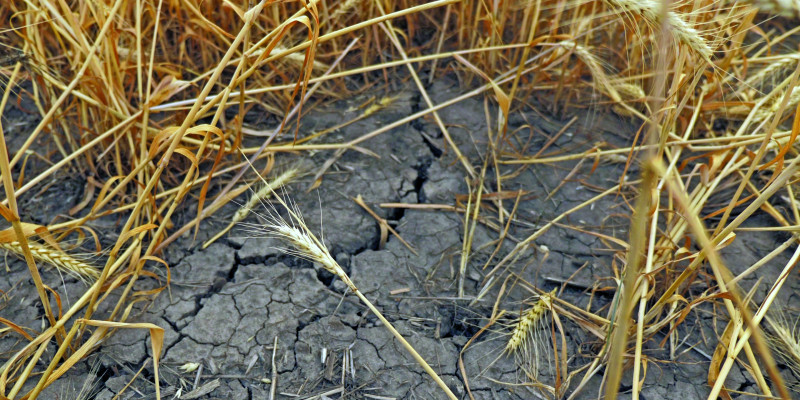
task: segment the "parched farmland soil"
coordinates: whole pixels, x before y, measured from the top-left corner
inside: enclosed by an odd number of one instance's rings
[[[513,319],[530,306],[533,286],[581,308],[607,317],[619,272],[621,247],[613,238],[628,240],[633,193],[626,188],[607,195],[553,224],[516,259],[495,274],[487,292],[480,295],[492,268],[520,242],[558,216],[619,183],[621,175],[638,180],[639,172],[635,162],[626,169],[626,154],[529,165],[499,165],[499,173],[515,177],[504,180],[504,192],[523,191],[509,235],[490,261],[502,223],[481,220],[475,227],[464,285],[464,299],[458,299],[458,277],[465,229],[463,212],[440,208],[381,207],[382,202],[412,205],[467,205],[467,175],[432,120],[418,119],[359,144],[365,151],[350,150],[340,155],[327,151],[279,158],[278,172],[296,165],[309,172],[285,190],[362,292],[374,302],[460,398],[485,399],[530,399],[539,396],[536,388],[513,384],[526,381],[513,356],[503,351],[510,334],[500,321],[483,332],[502,286],[505,295],[500,306]],[[195,238],[191,231],[169,245],[162,256],[169,265],[170,286],[152,301],[133,302],[128,322],[150,322],[166,329],[160,366],[162,398],[199,399],[267,399],[273,389],[277,398],[444,399],[444,394],[373,315],[331,274],[280,249],[286,246],[254,228],[261,222],[255,215],[204,250],[201,244],[227,225],[238,206],[231,203],[203,222]],[[641,398],[696,400],[707,397],[709,361],[727,321],[721,311],[704,304],[693,309],[672,342],[668,326],[643,346],[644,357],[649,360]],[[506,152],[576,154],[604,141],[607,148],[631,146],[639,124],[605,108],[573,109],[567,116],[550,114],[545,100],[531,101],[536,107],[512,116]],[[45,399],[73,399],[86,381],[98,400],[155,398],[149,333],[143,329],[121,329],[40,396]],[[326,135],[327,142],[345,142],[420,110],[425,104],[416,91],[403,89],[390,93],[374,93],[318,107],[301,121],[304,132],[320,131],[358,117],[370,96],[395,98],[387,108]],[[21,214],[46,225],[82,201],[88,178],[64,171],[40,192],[30,192],[20,199]],[[477,167],[487,153],[486,112],[480,95],[439,112],[463,154]],[[36,331],[43,327],[43,315],[25,263],[9,255],[0,288],[4,294],[1,313]],[[541,341],[541,353],[547,355],[551,332],[563,332],[567,372],[589,365],[605,343],[578,322],[561,315]],[[740,273],[788,238],[769,232],[742,232],[721,254],[734,274]],[[83,293],[84,283],[46,268],[43,279],[67,305]],[[12,106],[4,115],[7,138],[15,144],[36,121]],[[747,291],[761,280],[772,282],[790,257],[790,249],[740,284]],[[549,384],[564,379],[550,354],[537,361],[538,380]],[[359,195],[376,214],[389,222],[414,251],[390,233],[383,245],[380,224],[353,200]],[[725,385],[732,390],[756,392],[755,383],[736,364]],[[437,104],[461,94],[455,82],[439,79],[429,90]],[[602,368],[581,387],[575,398],[590,399],[601,397]],[[0,337],[0,353],[9,354],[23,344],[15,335]],[[797,279],[789,279],[791,289],[780,292],[779,304],[796,305]],[[96,232],[113,231],[123,220],[103,218],[90,224]],[[310,190],[315,172],[333,157],[337,157],[316,189]],[[159,279],[141,280],[136,290],[146,291],[166,283],[165,268]],[[698,295],[707,290],[704,269],[689,291]],[[197,210],[186,208],[173,221],[179,227],[194,217]],[[756,214],[744,226],[770,225],[769,216]],[[585,371],[565,384],[567,395],[577,389]],[[25,167],[32,172],[47,165],[33,156]],[[762,282],[753,293],[755,301],[763,300],[767,286]],[[484,179],[495,182],[497,170],[490,164]],[[499,200],[491,197],[481,202],[489,207]],[[516,197],[505,197],[506,210]],[[623,399],[630,387],[621,387]],[[631,382],[630,372],[621,381]]]

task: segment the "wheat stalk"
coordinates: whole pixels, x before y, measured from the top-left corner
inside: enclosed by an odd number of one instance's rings
[[[298,52],[292,52],[283,56],[281,60],[294,64],[302,68],[305,64],[305,54]],[[314,69],[321,70],[329,68],[330,67],[326,64],[316,60],[312,60],[311,63]],[[279,54],[290,50],[281,45],[276,45],[272,50],[270,54]],[[250,55],[250,57],[255,58],[260,56],[264,53],[264,49],[254,50]]]
[[[326,246],[309,230],[296,206],[291,208],[280,196],[275,196],[276,200],[286,209],[290,216],[291,225],[284,219],[280,217],[274,209],[265,216],[266,224],[259,228],[266,233],[282,240],[293,247],[286,252],[312,261],[342,280],[352,292],[356,294],[359,298],[378,318],[445,393],[450,400],[458,399],[437,374],[430,366],[381,313],[359,290],[346,273],[330,254]]]
[[[78,260],[60,250],[52,249],[35,243],[29,242],[29,248],[34,259],[38,261],[47,263],[56,267],[57,269],[75,276],[82,280],[95,280],[99,277],[99,273],[98,269],[84,262]],[[21,256],[23,255],[22,247],[18,241],[0,243],[0,248],[7,250]]]

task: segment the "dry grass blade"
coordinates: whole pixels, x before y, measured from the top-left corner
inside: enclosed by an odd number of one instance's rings
[[[761,307],[756,315],[752,316],[747,306],[741,299],[735,286],[727,286],[727,282],[732,280],[729,270],[723,264],[713,241],[709,238],[699,218],[695,215],[688,214],[687,221],[707,256],[712,268],[721,292],[730,294],[729,298],[723,299],[731,320],[741,320],[741,325],[746,328],[741,338],[737,343],[734,351],[729,353],[721,372],[709,397],[716,398],[720,391],[730,368],[739,352],[748,344],[748,339],[752,336],[755,346],[765,365],[770,377],[775,384],[781,397],[785,399],[790,398],[781,376],[778,372],[774,360],[765,343],[759,324],[785,279],[777,281],[763,307]],[[670,179],[669,184],[671,193],[678,201],[680,205],[686,209],[689,203],[682,191]],[[793,257],[792,268],[800,255],[800,248]],[[655,166],[663,173],[663,167]]]
[[[486,168],[486,163],[484,163],[480,177],[477,182],[477,189],[473,200],[472,190],[470,193],[467,206],[464,215],[464,230],[460,260],[458,280],[458,297],[464,297],[464,282],[466,278],[467,270],[467,265],[470,258],[470,252],[472,245],[476,224],[481,206]],[[468,187],[470,186],[468,181]]]
[[[18,211],[11,172],[12,171],[8,156],[9,154],[6,142],[6,138],[3,130],[2,119],[0,119],[0,178],[2,178],[3,186],[9,206],[4,206],[0,207],[0,211],[3,217],[12,224],[14,232],[23,254],[30,273],[35,285],[37,293],[45,311],[46,316],[51,326],[55,325],[56,321],[43,283],[28,245],[26,237],[23,231]],[[0,111],[4,110],[11,92],[8,88],[14,83],[16,76],[20,69],[21,65],[16,63],[14,70],[9,80],[7,88],[0,102]],[[0,385],[4,386],[4,382],[0,381]]]
[[[627,253],[627,263],[625,268],[623,280],[616,294],[616,311],[614,315],[610,340],[608,370],[606,384],[606,397],[611,398],[617,398],[622,371],[623,358],[627,349],[628,329],[636,292],[636,284],[646,250],[646,244],[648,220],[648,212],[651,206],[652,196],[652,190],[655,186],[655,175],[653,170],[645,166],[640,194],[635,207],[629,241],[630,247]]]

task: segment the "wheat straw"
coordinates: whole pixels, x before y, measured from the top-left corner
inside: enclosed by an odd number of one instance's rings
[[[53,249],[29,242],[29,248],[35,260],[47,263],[54,266],[60,270],[75,276],[82,280],[89,280],[94,281],[99,277],[99,273],[98,269],[84,262],[80,261],[61,251]],[[7,250],[16,254],[22,256],[23,252],[20,243],[16,241],[0,243],[0,248]]]
[[[293,52],[286,55],[280,59],[287,62],[292,63],[300,67],[302,67],[306,61],[304,53],[297,52]],[[311,61],[314,69],[321,70],[329,68],[328,64],[315,60]],[[276,45],[272,50],[272,54],[284,52],[290,50],[280,45]],[[251,57],[256,58],[262,55],[265,49],[260,49],[252,52]]]

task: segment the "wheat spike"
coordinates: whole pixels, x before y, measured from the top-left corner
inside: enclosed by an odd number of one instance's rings
[[[53,249],[34,243],[29,242],[29,248],[34,259],[55,266],[57,269],[75,276],[82,280],[96,280],[100,274],[98,269],[84,262],[80,261],[61,251]],[[23,249],[18,241],[7,242],[0,243],[0,248],[7,250],[23,257]]]
[[[348,0],[343,3],[339,3],[341,4],[331,16],[329,19],[331,21],[339,21],[341,16],[347,13],[356,5],[362,1],[360,0]]]
[[[252,196],[244,206],[235,213],[232,219],[233,223],[238,223],[245,219],[250,212],[258,205],[262,203],[264,199],[268,198],[272,193],[273,188],[279,188],[285,185],[298,176],[299,170],[296,168],[290,168],[277,177],[271,182],[263,187]]]
[[[677,13],[673,11],[667,11],[665,21],[675,39],[680,43],[684,44],[708,61],[713,53],[706,40]],[[659,26],[661,22],[660,2],[651,0],[604,0],[609,6],[631,13],[639,15],[648,22],[651,26]]]
[[[551,309],[552,298],[555,294],[555,290],[551,291],[553,292],[542,294],[539,299],[521,318],[512,331],[511,337],[506,345],[505,352],[509,354],[514,352],[523,347],[533,332],[542,320],[547,311]]]
[[[614,85],[615,88],[624,101],[612,106],[612,110],[619,115],[624,116],[636,116],[639,115],[633,111],[649,110],[647,103],[643,100],[646,100],[646,95],[643,89],[638,85],[627,83],[619,83]],[[628,101],[634,104],[632,105],[627,105]]]
[[[800,59],[800,53],[791,53],[776,61],[772,62],[765,67],[761,69],[755,74],[749,77],[745,82],[744,86],[747,88],[760,88],[763,84],[797,63]]]
[[[793,324],[780,311],[773,313],[770,311],[773,315],[767,314],[766,320],[772,332],[768,336],[768,342],[773,351],[781,357],[788,367],[796,376],[800,375],[800,331],[798,331],[798,322],[796,319]],[[794,390],[800,390],[800,384],[792,386]]]
[[[622,96],[624,101],[637,101],[642,100],[646,98],[646,94],[643,89],[639,86],[634,84],[626,83],[615,84],[614,86],[618,93]]]
[[[577,57],[587,66],[593,78],[600,87],[600,89],[606,93],[616,102],[622,102],[622,98],[615,88],[610,82],[600,61],[585,47],[571,40],[566,40],[559,42],[559,45],[566,50],[572,50]]]
[[[205,249],[233,228],[234,225],[244,220],[252,211],[256,206],[260,204],[266,199],[270,197],[273,192],[273,188],[278,188],[284,186],[299,175],[301,169],[295,168],[290,168],[277,177],[271,182],[265,185],[252,196],[240,209],[235,212],[229,225],[204,243],[202,248]]]
[[[759,122],[772,117],[778,110],[783,100],[783,95],[774,98],[774,101],[764,107],[757,110],[754,116],[754,121]],[[800,86],[798,86],[793,89],[791,94],[790,94],[786,109],[789,110],[793,109],[800,101]]]
[[[755,0],[753,3],[763,12],[770,12],[786,17],[800,17],[800,0]]]
[[[330,254],[326,247],[321,245],[304,230],[286,225],[271,226],[274,231],[275,236],[280,237],[293,245],[295,249],[291,252],[297,255],[319,264],[325,269],[338,277],[347,283],[351,290],[357,291],[357,289],[349,279],[344,271]]]

